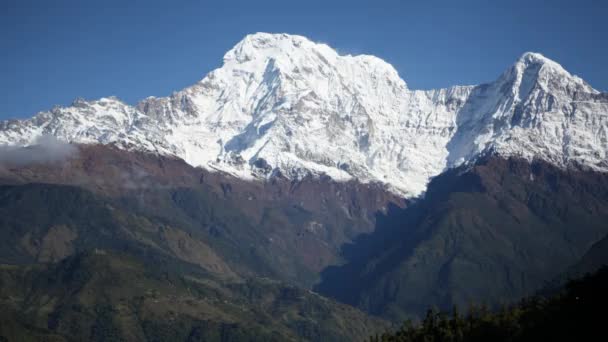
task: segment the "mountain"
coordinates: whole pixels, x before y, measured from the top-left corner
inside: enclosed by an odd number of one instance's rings
[[[333,251],[325,240],[320,244],[314,230],[306,230],[309,213],[305,209],[291,205],[264,207],[261,222],[254,219],[258,209],[255,205],[245,208],[238,206],[243,186],[224,197],[213,190],[212,180],[190,186],[186,172],[197,172],[180,160],[168,160],[152,155],[133,156],[130,152],[111,150],[104,146],[83,146],[79,159],[73,159],[70,166],[56,162],[57,171],[49,164],[5,170],[4,179],[12,172],[12,184],[0,185],[0,307],[0,340],[62,340],[237,341],[326,341],[350,341],[356,337],[387,328],[388,322],[371,317],[356,309],[313,293],[301,285],[315,279],[315,270],[331,260]],[[319,232],[335,230],[318,214],[316,228]],[[85,181],[88,187],[59,184],[63,177],[76,183]],[[108,171],[119,163],[122,180]],[[138,170],[139,178],[128,178],[130,170]],[[34,177],[47,183],[31,183],[26,177]],[[264,203],[263,192],[256,192],[260,202]],[[101,160],[106,163],[103,167],[93,162]],[[311,255],[302,259],[303,251]],[[164,178],[163,172],[172,176]]]
[[[492,307],[515,301],[538,290],[571,269],[582,270],[576,276],[595,270],[607,262],[602,250],[608,233],[608,174],[586,170],[565,170],[544,161],[529,162],[518,158],[505,159],[489,156],[481,159],[474,165],[455,168],[433,179],[424,198],[404,209],[396,208],[380,219],[374,233],[361,236],[345,248],[346,264],[324,269],[322,281],[314,290],[372,313],[398,320],[422,315],[431,306],[450,311],[454,304],[464,309],[472,303],[484,303]]]
[[[407,197],[415,197],[423,193],[429,180],[449,168],[468,163],[487,153],[548,161],[557,166],[580,165],[600,171],[608,170],[606,155],[608,146],[608,95],[598,92],[579,78],[568,73],[558,64],[538,54],[526,53],[494,82],[478,86],[460,86],[430,91],[410,90],[392,66],[378,58],[366,55],[340,55],[328,46],[294,35],[258,33],[247,36],[225,55],[223,65],[192,86],[164,98],[146,98],[133,107],[113,97],[92,101],[77,100],[70,107],[58,107],[26,120],[6,121],[0,124],[0,144],[31,145],[42,135],[52,135],[67,142],[112,144],[124,149],[153,152],[181,158],[192,165],[232,174],[243,179],[269,179],[279,174],[290,179],[327,176],[339,181],[352,180],[384,184],[392,191]]]
[[[225,55],[223,65],[192,86],[164,98],[146,98],[133,107],[113,97],[90,101],[78,99],[71,106],[57,107],[28,119],[0,122],[0,306],[0,339],[247,341],[263,340],[348,341],[380,331],[407,317],[420,317],[430,305],[443,309],[482,301],[491,307],[516,300],[581,272],[593,271],[606,262],[604,251],[608,234],[608,97],[540,54],[526,53],[492,83],[425,91],[409,89],[393,67],[376,57],[341,55],[329,47],[299,36],[260,33],[247,36]]]
[[[0,167],[0,253],[0,299],[7,310],[0,323],[0,336],[67,339],[105,339],[111,337],[144,340],[244,340],[349,340],[387,329],[388,323],[305,290],[322,276],[314,291],[393,321],[422,314],[431,304],[445,309],[456,303],[465,307],[471,301],[493,304],[514,301],[539,289],[562,272],[583,263],[591,270],[601,265],[608,218],[608,179],[605,174],[590,170],[562,169],[546,162],[488,156],[434,177],[424,198],[403,204],[381,187],[311,178],[298,181],[278,177],[267,183],[249,182],[227,175],[195,168],[178,159],[147,153],[131,152],[105,145],[79,145],[76,154],[65,160]],[[34,145],[23,150],[30,155],[42,155]],[[180,326],[166,325],[179,318]]]
[[[228,283],[215,281],[206,276],[177,273],[166,265],[156,265],[128,254],[98,249],[93,251],[80,253],[68,257],[55,264],[22,266],[6,265],[0,266],[0,283],[2,311],[0,315],[0,340],[7,341],[247,341],[350,341],[371,332],[377,332],[389,326],[379,319],[370,318],[354,308],[331,301],[302,289],[266,279],[251,279],[241,282]]]
[[[121,220],[106,225],[119,227],[118,233],[107,233],[115,240],[162,239],[156,246],[165,246],[164,252],[206,268],[207,259],[228,263],[229,270],[245,275],[253,274],[296,283],[303,287],[311,287],[318,279],[318,273],[326,267],[340,261],[340,247],[360,234],[374,231],[376,213],[384,211],[388,202],[403,207],[404,202],[379,186],[359,184],[354,182],[335,182],[331,180],[303,179],[298,182],[279,177],[268,183],[249,182],[230,176],[193,167],[181,160],[147,153],[131,152],[104,145],[79,145],[67,160],[0,167],[0,185],[23,186],[30,184],[61,186],[85,190],[104,201],[98,207],[110,206],[116,212],[121,212]],[[24,195],[7,196],[0,207],[11,230],[0,232],[6,246],[0,256],[6,262],[36,262],[36,254],[23,249],[22,239],[41,245],[47,230],[54,226],[72,226],[74,230],[86,225],[87,210],[65,192],[51,197],[48,191],[32,193],[24,205],[17,201]],[[91,243],[80,247],[84,250],[101,246],[102,237],[95,237],[96,229],[78,234]],[[20,150],[20,154],[33,155],[51,154],[40,146]],[[138,232],[143,222],[152,227],[152,232]],[[11,224],[10,218],[16,219],[21,212],[24,217]],[[83,219],[65,219],[74,214]],[[157,227],[168,227],[166,233]]]

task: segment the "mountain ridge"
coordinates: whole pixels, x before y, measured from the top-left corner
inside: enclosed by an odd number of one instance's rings
[[[559,166],[578,164],[607,172],[608,129],[608,96],[594,89],[579,78],[570,74],[557,63],[537,53],[525,53],[494,82],[475,86],[461,86],[432,90],[411,90],[393,67],[379,58],[368,55],[341,55],[327,45],[313,42],[302,36],[283,34],[256,33],[248,35],[225,54],[222,66],[210,72],[203,80],[163,98],[149,97],[132,107],[113,97],[90,101],[76,100],[71,106],[55,108],[26,120],[0,122],[0,144],[31,145],[41,135],[48,134],[70,142],[113,144],[125,149],[140,150],[179,157],[192,165],[229,173],[243,179],[267,179],[279,174],[292,179],[326,175],[338,181],[354,179],[364,182],[382,182],[392,191],[407,197],[415,197],[423,193],[429,180],[445,170],[471,161],[485,153],[545,160]]]

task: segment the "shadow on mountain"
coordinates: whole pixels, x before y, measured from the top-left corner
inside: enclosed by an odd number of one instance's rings
[[[583,258],[590,249],[608,233],[608,176],[587,170],[563,170],[542,162],[487,157],[474,166],[452,169],[433,179],[424,198],[404,209],[392,207],[385,215],[378,215],[376,229],[373,233],[362,236],[342,247],[343,265],[329,267],[322,271],[322,280],[314,289],[320,293],[365,310],[397,321],[407,317],[419,317],[431,306],[449,310],[454,305],[466,307],[470,302],[483,303],[493,306],[515,301],[538,290]]]
[[[443,177],[436,178],[423,199],[413,202],[405,208],[389,204],[386,212],[376,212],[376,227],[372,233],[359,235],[352,243],[345,244],[341,249],[342,256],[346,262],[341,265],[327,267],[321,273],[321,282],[316,285],[314,290],[324,295],[353,306],[360,306],[374,314],[382,314],[382,308],[372,303],[362,304],[360,296],[385,275],[398,268],[400,263],[413,255],[414,250],[420,242],[430,237],[431,231],[417,229],[423,220],[433,220],[433,207],[428,203],[440,202],[451,192],[481,191],[481,186],[476,178],[469,174],[462,174],[459,182],[449,182],[448,177],[461,171],[451,170]]]

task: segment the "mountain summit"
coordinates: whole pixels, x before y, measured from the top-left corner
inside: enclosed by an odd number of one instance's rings
[[[132,107],[113,97],[92,101],[77,100],[69,107],[58,107],[29,119],[0,122],[0,144],[30,145],[41,135],[48,134],[69,142],[112,144],[131,150],[140,150],[180,157],[192,165],[230,173],[239,177],[263,179],[280,175],[290,178],[327,175],[337,180],[357,179],[361,182],[384,182],[394,191],[407,196],[417,196],[424,192],[429,179],[446,169],[466,163],[488,153],[544,160],[562,167],[574,164],[608,172],[608,95],[598,92],[579,78],[568,73],[558,64],[536,53],[526,53],[494,82],[477,86],[460,86],[428,91],[410,90],[392,66],[379,58],[367,55],[341,55],[325,44],[316,43],[298,35],[257,33],[246,37],[224,55],[224,64],[196,84],[163,98],[149,97]]]

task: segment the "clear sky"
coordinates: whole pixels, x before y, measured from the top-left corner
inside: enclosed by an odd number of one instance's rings
[[[209,71],[221,65],[223,54],[249,32],[281,32],[304,35],[313,40],[327,43],[342,53],[376,55],[393,64],[410,88],[425,89],[461,84],[476,84],[493,80],[525,51],[535,51],[559,62],[569,71],[582,77],[597,89],[608,91],[608,1],[522,1],[518,0],[484,1],[382,1],[331,0],[233,1],[176,1],[0,0],[0,119],[29,117],[56,104],[67,105],[76,97],[90,99],[114,95],[131,104],[147,96],[164,96],[200,80]]]

